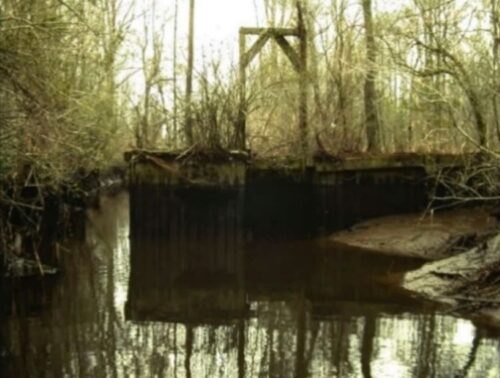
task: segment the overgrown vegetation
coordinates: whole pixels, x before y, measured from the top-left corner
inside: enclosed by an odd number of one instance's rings
[[[2,14],[0,40],[0,93],[2,105],[2,113],[0,118],[2,151],[1,160],[4,175],[9,174],[19,181],[26,180],[31,173],[47,185],[56,186],[74,173],[76,167],[88,170],[103,166],[105,162],[115,159],[120,146],[113,143],[122,131],[119,127],[121,112],[115,77],[119,49],[126,30],[117,23],[117,12],[112,3],[107,1],[93,3],[83,2],[67,3],[58,1],[38,2],[20,2],[7,0],[2,2]]]
[[[224,149],[234,148],[239,104],[239,81],[220,57],[200,70],[196,44],[196,1],[169,0],[166,8],[152,0],[146,2],[109,0],[48,0],[26,1],[4,0],[0,5],[0,199],[5,215],[24,208],[43,209],[45,195],[74,187],[76,171],[82,177],[117,164],[125,149],[183,149],[194,145]],[[412,0],[393,6],[382,0],[301,0],[308,40],[309,128],[311,149],[338,155],[366,152],[447,152],[494,151],[500,143],[499,91],[500,6],[498,0],[478,1]],[[296,156],[301,142],[298,123],[299,77],[278,45],[269,43],[247,71],[247,147],[260,156]],[[297,0],[263,0],[255,1],[257,26],[294,28],[297,24]],[[178,41],[185,36],[179,29],[180,19],[188,26],[186,47]],[[488,175],[480,185],[488,185],[494,176]],[[496,186],[486,189],[492,196],[496,196]],[[481,165],[476,172],[486,172]]]
[[[0,197],[2,214],[1,239],[10,241],[29,231],[23,229],[29,225],[30,232],[41,230],[40,220],[47,207],[48,198],[72,189],[80,176],[85,177],[95,170],[105,168],[118,161],[123,145],[123,116],[116,78],[116,70],[120,64],[119,50],[127,32],[126,25],[119,22],[116,2],[107,0],[94,2],[68,1],[44,1],[24,2],[5,0],[0,5],[0,123]]]
[[[178,43],[165,43],[173,35],[178,38],[179,17],[193,17],[194,12],[179,15],[177,0],[163,13],[156,14],[155,1],[148,3],[138,17],[137,3],[106,0],[91,2],[50,0],[26,3],[6,0],[1,5],[0,68],[2,111],[0,116],[1,174],[21,176],[22,167],[29,166],[42,181],[57,184],[70,176],[76,165],[87,170],[102,167],[119,159],[123,150],[135,146],[142,148],[180,148],[195,143],[231,147],[238,103],[238,78],[218,62],[209,64],[200,71],[178,59]],[[496,0],[474,3],[437,0],[414,0],[393,8],[380,1],[334,0],[302,0],[309,41],[309,126],[313,133],[313,149],[320,145],[333,153],[349,153],[372,149],[384,151],[443,151],[460,152],[497,146],[500,135],[498,85],[499,7]],[[292,154],[296,151],[298,76],[277,44],[269,44],[248,71],[249,95],[248,101],[249,147],[260,154]],[[259,5],[266,15],[260,26],[296,27],[296,1],[263,0]],[[182,76],[191,76],[192,83],[182,90]],[[140,63],[132,73],[129,69],[131,62]],[[186,121],[190,124],[189,137],[185,132]],[[184,92],[189,92],[189,99],[183,100]]]

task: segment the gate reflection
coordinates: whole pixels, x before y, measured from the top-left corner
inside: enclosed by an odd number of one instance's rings
[[[144,186],[131,192],[130,242],[131,250],[131,270],[126,315],[130,320],[156,320],[189,323],[223,323],[246,316],[248,308],[245,296],[244,284],[242,212],[243,191],[237,188],[224,191],[208,189],[163,189]]]

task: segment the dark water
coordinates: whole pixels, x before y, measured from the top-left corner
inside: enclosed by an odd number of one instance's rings
[[[215,208],[199,203],[194,207],[170,208],[168,218],[160,204],[153,216],[137,213],[150,205],[132,206],[133,221],[129,222],[129,197],[123,195],[113,198],[103,198],[101,209],[89,211],[84,239],[66,242],[60,249],[65,273],[56,279],[17,282],[2,292],[0,336],[0,377],[428,377],[500,377],[500,341],[492,333],[477,327],[470,321],[437,312],[379,283],[378,277],[411,268],[414,263],[329,248],[318,242],[258,241],[241,230],[237,205],[231,203],[222,216]]]

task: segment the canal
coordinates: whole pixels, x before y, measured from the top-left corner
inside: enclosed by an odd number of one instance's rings
[[[471,320],[453,316],[442,309],[406,296],[390,283],[397,275],[422,264],[415,260],[364,254],[358,251],[335,248],[313,238],[277,237],[276,233],[250,232],[245,224],[237,200],[187,199],[193,206],[180,205],[166,201],[131,200],[127,193],[101,198],[99,208],[87,210],[84,230],[65,241],[58,248],[63,271],[57,277],[14,280],[2,283],[0,303],[0,377],[288,377],[500,377],[500,333],[474,324]]]

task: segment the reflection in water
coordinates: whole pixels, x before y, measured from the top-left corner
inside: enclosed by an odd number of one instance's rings
[[[243,243],[237,196],[227,201],[202,201],[192,209],[177,196],[167,200],[169,217],[162,211],[156,212],[158,218],[141,221],[140,209],[132,209],[132,227],[129,231],[127,196],[102,199],[102,211],[90,211],[85,242],[67,242],[64,248],[65,273],[55,281],[14,286],[7,298],[2,290],[0,337],[0,376],[13,377],[404,377],[499,377],[500,342],[466,320],[427,311],[421,306],[376,283],[373,277],[407,268],[390,259],[338,251],[327,251],[312,242],[277,243],[261,242]],[[155,204],[145,199],[144,209]]]
[[[127,305],[127,317],[133,320],[159,320],[164,321],[220,323],[243,315],[246,310],[246,305],[243,284],[243,254],[240,199],[242,193],[238,190],[228,193],[223,193],[207,190],[195,192],[177,191],[171,189],[140,196],[132,208],[130,241],[131,247],[131,267],[129,293]],[[157,218],[153,220],[151,214],[156,214]]]

